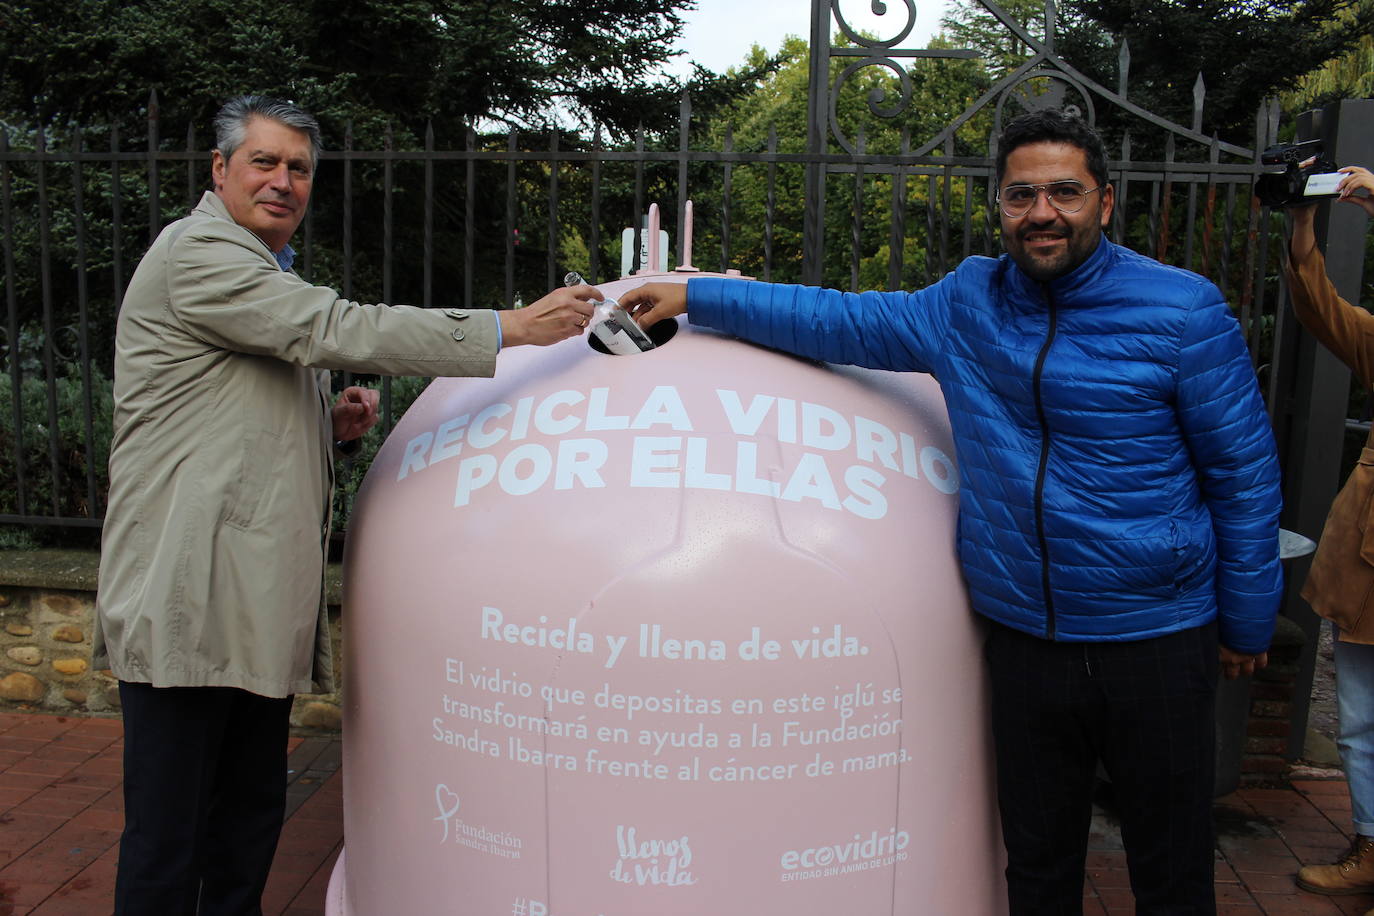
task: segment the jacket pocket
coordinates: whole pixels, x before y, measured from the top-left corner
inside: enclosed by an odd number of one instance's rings
[[[244,435],[239,474],[227,495],[225,524],[242,529],[250,528],[269,480],[269,475],[280,453],[280,436],[263,429]]]
[[[1319,615],[1336,623],[1343,632],[1364,639],[1374,636],[1374,614],[1369,613],[1374,603],[1374,528],[1370,515],[1374,508],[1374,448],[1363,449],[1359,462],[1334,500],[1328,515],[1301,594]]]

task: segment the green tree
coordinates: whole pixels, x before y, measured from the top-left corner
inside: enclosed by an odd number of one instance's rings
[[[699,108],[723,104],[741,81],[697,68],[686,81],[664,77],[660,71],[692,0],[359,0],[270,3],[259,0],[71,0],[61,3],[0,1],[0,129],[9,148],[25,157],[0,164],[5,177],[8,244],[15,265],[0,284],[17,301],[19,333],[43,354],[50,345],[44,327],[59,336],[87,316],[92,363],[109,374],[117,299],[147,240],[164,224],[182,215],[208,186],[209,119],[226,97],[247,91],[288,97],[319,116],[327,148],[340,149],[351,130],[352,149],[419,149],[432,123],[436,148],[464,148],[470,124],[479,128],[478,147],[505,146],[505,129],[584,128],[595,123],[615,139],[639,126],[665,131],[675,123],[681,91],[692,88]],[[352,296],[422,302],[424,169],[416,163],[396,162],[384,198],[382,162],[351,163],[352,219],[344,220],[342,162],[323,162],[312,206],[312,279],[342,289],[346,260]],[[436,301],[454,302],[471,281],[478,304],[496,305],[504,300],[505,167],[483,165],[470,195],[459,164],[437,167],[433,286]],[[518,199],[516,227],[528,241],[516,252],[517,289],[545,291],[543,164],[519,168],[513,189]],[[190,151],[190,162],[161,162],[155,196],[148,163],[36,161],[31,151],[74,148],[144,152],[149,141],[151,91],[158,99],[156,149],[162,153]],[[45,385],[69,390],[78,362],[58,355],[55,365],[30,360],[21,367],[22,384],[0,401],[24,400],[26,424],[45,417],[33,400]],[[476,212],[477,254],[469,277],[463,258],[462,214],[471,201]],[[48,442],[19,430],[0,430],[5,445],[23,436],[27,452]],[[63,512],[79,514],[76,495],[56,494]],[[0,368],[17,364],[15,345],[0,349]],[[587,145],[579,136],[564,134],[563,148]],[[51,493],[35,491],[29,503],[49,505]],[[345,259],[344,235],[352,234],[351,256]],[[37,469],[53,461],[29,454]],[[116,190],[123,216],[113,220]],[[63,488],[81,475],[63,474]],[[0,481],[14,469],[0,466]]]
[[[995,79],[1013,70],[1030,57],[1031,51],[1029,46],[981,3],[976,0],[950,0],[941,23],[941,34],[954,47],[971,48],[979,52],[985,67]],[[1031,36],[1038,39],[1044,37],[1045,3],[1032,0],[999,0],[997,6]]]
[[[907,171],[866,167],[862,173],[833,170],[827,184],[824,283],[841,288],[887,288],[895,283],[891,274],[894,185],[902,221],[900,275],[895,285],[914,288],[932,281],[951,263],[938,259],[943,237],[943,181]],[[693,197],[698,206],[696,265],[705,269],[739,268],[751,274],[776,280],[797,281],[801,270],[805,169],[797,163],[739,165],[731,171],[731,233],[727,247],[720,227],[723,168],[715,165],[699,167]],[[906,70],[908,96],[901,105],[903,86],[898,74],[884,66],[860,67],[840,82],[834,117],[838,131],[868,154],[895,154],[921,146],[939,133],[987,89],[991,80],[980,61],[919,59]],[[759,81],[754,91],[737,101],[695,139],[702,149],[721,149],[728,139],[733,149],[751,151],[804,152],[807,142],[809,47],[793,37],[780,48],[781,68]],[[950,150],[955,156],[986,155],[990,113],[985,110],[957,131]],[[833,87],[854,59],[832,58],[828,80]],[[879,117],[868,106],[872,98],[883,98],[881,106],[901,108],[896,118]],[[956,207],[963,201],[964,179],[953,179],[949,189]],[[744,66],[755,66],[767,55],[757,46]],[[974,232],[983,233],[985,213],[974,218]],[[949,48],[947,39],[936,38],[933,47]]]
[[[313,0],[287,5],[256,0],[73,0],[63,3],[0,2],[0,127],[15,150],[45,148],[143,151],[149,142],[150,90],[158,92],[157,145],[162,152],[208,149],[210,119],[225,98],[249,90],[291,97],[320,118],[327,148],[380,149],[418,149],[432,124],[436,148],[463,149],[470,124],[479,126],[478,147],[505,148],[505,130],[564,127],[563,148],[584,148],[589,142],[565,129],[599,124],[610,138],[622,138],[640,124],[659,132],[674,126],[681,92],[691,88],[699,110],[723,104],[752,78],[750,72],[724,77],[699,68],[685,82],[659,74],[692,0],[591,0],[575,3],[534,0]],[[108,339],[119,289],[145,243],[161,226],[182,215],[208,185],[208,158],[160,168],[158,197],[149,207],[149,180],[143,163],[124,166],[121,177],[123,277],[113,277],[112,189],[116,181],[107,166],[89,166],[83,180],[88,248],[84,265],[78,265],[70,225],[76,177],[69,164],[48,165],[44,186],[52,215],[52,297],[59,312],[72,313],[78,276],[89,276],[97,339]],[[395,163],[389,201],[383,198],[385,165],[374,161],[353,165],[350,190],[355,219],[344,228],[341,163],[323,163],[312,207],[312,280],[342,289],[345,275],[344,233],[353,232],[349,292],[362,298],[422,302],[422,271],[397,266],[394,283],[384,283],[384,237],[401,253],[423,251],[424,170],[415,163]],[[474,190],[479,268],[468,278],[462,261],[463,239],[453,234],[467,204],[466,189],[451,165],[435,187],[436,209],[450,218],[436,226],[434,288],[454,292],[473,282],[478,300],[491,305],[504,301],[505,171],[484,166]],[[21,324],[35,322],[40,301],[39,174],[27,162],[12,167],[14,274]],[[539,169],[521,167],[517,229],[527,241],[516,254],[520,288],[544,287]],[[378,217],[391,203],[394,230],[389,236]]]
[[[1130,42],[1129,92],[1131,100],[1150,111],[1185,125],[1192,124],[1193,88],[1199,72],[1207,89],[1201,130],[1247,146],[1254,143],[1254,116],[1264,99],[1291,88],[1301,76],[1349,50],[1374,29],[1374,4],[1366,0],[1280,0],[1276,2],[1237,2],[1233,0],[1067,0],[1063,4],[1057,49],[1075,66],[1105,86],[1116,87],[1120,39]]]
[[[682,88],[698,89],[706,97],[729,92],[732,84],[701,68],[685,83],[662,75],[661,65],[682,28],[681,10],[691,8],[693,0],[580,0],[576,3],[535,0],[310,0],[289,4],[257,0],[71,0],[60,3],[0,3],[0,118],[35,125],[117,121],[126,132],[141,132],[140,116],[153,89],[166,101],[164,133],[180,138],[189,126],[201,132],[222,99],[247,90],[284,95],[313,111],[336,137],[350,119],[358,135],[379,141],[385,124],[416,141],[429,121],[460,140],[463,124],[478,118],[524,128],[549,126],[559,120],[584,125],[595,122],[622,133],[639,125],[670,126]]]
[[[1374,34],[1366,32],[1355,46],[1340,56],[1330,59],[1314,70],[1302,76],[1293,88],[1281,94],[1280,98],[1285,112],[1292,114],[1318,107],[1343,98],[1374,98]],[[1357,15],[1357,8],[1347,8],[1333,26],[1340,29]],[[1365,6],[1374,5],[1374,0],[1366,0]]]

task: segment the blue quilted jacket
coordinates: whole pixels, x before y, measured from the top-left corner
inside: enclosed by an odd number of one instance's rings
[[[1070,274],[1045,285],[1029,278],[1009,259],[970,258],[932,287],[913,293],[859,293],[711,278],[688,283],[689,319],[775,348],[830,362],[933,374],[942,385],[956,444],[960,477],[959,553],[974,610],[1027,633],[1062,641],[1137,640],[1219,621],[1222,644],[1246,654],[1267,650],[1275,623],[1282,578],[1278,554],[1279,476],[1273,437],[1239,326],[1215,286],[1197,275],[1150,260],[1103,239],[1091,257]]]

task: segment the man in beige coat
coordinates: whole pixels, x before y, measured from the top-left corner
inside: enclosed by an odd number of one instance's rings
[[[248,95],[228,102],[215,119],[212,186],[189,216],[166,227],[141,261],[126,292],[116,331],[114,434],[100,576],[96,651],[119,679],[125,726],[125,817],[116,890],[116,914],[257,914],[284,815],[288,718],[292,694],[333,689],[322,585],[333,482],[332,450],[366,432],[377,420],[377,392],[349,387],[331,407],[328,369],[392,375],[491,376],[500,346],[553,343],[584,331],[597,291],[586,286],[556,291],[519,312],[355,304],[292,274],[289,242],[306,210],[319,149],[319,130],[313,116],[278,100]]]

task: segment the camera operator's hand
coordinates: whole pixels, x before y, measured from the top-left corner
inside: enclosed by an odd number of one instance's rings
[[[1347,166],[1336,170],[1345,174],[1337,188],[1339,195],[1338,200],[1352,203],[1362,207],[1370,216],[1374,218],[1374,175],[1369,169],[1358,166]],[[1293,218],[1290,252],[1294,259],[1300,261],[1306,258],[1315,247],[1315,237],[1314,226],[1317,203],[1309,205],[1289,208]]]
[[[1358,166],[1346,166],[1337,170],[1346,174],[1338,186],[1339,200],[1353,203],[1362,207],[1370,216],[1374,218],[1374,176],[1369,169]],[[1363,190],[1363,195],[1356,195],[1359,190]]]

